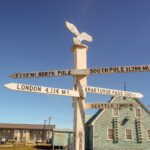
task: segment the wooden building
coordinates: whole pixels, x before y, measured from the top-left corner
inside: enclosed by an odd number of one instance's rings
[[[73,150],[74,134],[73,130],[69,129],[54,129],[52,135],[52,141],[53,149],[64,149],[66,148],[68,150]]]
[[[5,138],[9,141],[34,141],[38,139],[40,139],[44,141],[48,140],[47,139],[52,137],[52,132],[55,127],[55,125],[44,125],[28,124],[12,124],[0,123],[0,138]]]
[[[150,150],[150,112],[138,99],[130,98],[118,97],[114,97],[108,102],[113,103],[126,103],[130,102],[134,103],[138,105],[137,107],[131,107],[115,109],[108,109],[98,110],[96,114],[89,119],[85,126],[86,134],[85,138],[86,144],[86,150]]]

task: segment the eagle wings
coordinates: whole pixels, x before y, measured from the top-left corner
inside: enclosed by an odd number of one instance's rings
[[[72,38],[74,39],[73,40],[74,44],[82,44],[80,43],[84,40],[88,42],[92,42],[93,41],[92,36],[91,36],[84,32],[80,33],[76,27],[76,26],[71,23],[70,24],[67,20],[65,23],[65,25],[69,31],[75,35],[77,36]]]

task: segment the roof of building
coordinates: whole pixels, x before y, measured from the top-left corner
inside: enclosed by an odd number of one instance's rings
[[[54,129],[53,132],[57,132],[68,133],[73,133],[73,130],[71,129]]]
[[[67,146],[69,144],[73,143],[73,135],[74,137],[73,130],[71,129],[55,129],[53,133],[52,144],[55,146]]]
[[[0,128],[3,129],[1,128],[6,129],[37,129],[38,130],[43,129],[47,129],[48,130],[49,129],[49,125],[45,125],[45,128],[44,125],[38,124],[18,124],[4,123],[0,123]],[[56,128],[55,127],[55,125],[50,125],[50,129]]]
[[[95,121],[106,109],[100,109],[86,122],[86,126],[90,126],[94,124],[92,123],[95,122]],[[132,98],[147,112],[150,116],[150,112],[149,109],[138,99],[136,99]],[[114,101],[118,99],[118,98],[122,98],[118,96],[114,97],[113,97],[107,102],[109,103]]]

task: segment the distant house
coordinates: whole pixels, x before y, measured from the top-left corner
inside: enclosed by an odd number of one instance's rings
[[[60,149],[67,148],[68,150],[72,150],[73,148],[73,141],[74,143],[73,138],[74,133],[73,130],[69,129],[54,129],[52,135],[52,141],[53,149],[57,148]]]
[[[28,124],[12,124],[0,123],[0,138],[5,138],[9,140],[10,141],[33,141],[37,139],[46,140],[48,140],[46,139],[52,136],[52,131],[55,127],[55,125],[44,125]]]
[[[116,109],[108,109],[98,110],[98,112],[92,117],[88,121],[85,126],[86,134],[85,139],[86,137],[86,150],[150,150],[150,112],[139,100],[132,98],[114,97],[116,98],[113,98],[108,102],[113,103],[125,103],[132,102],[138,104],[138,106],[136,107],[132,107]]]

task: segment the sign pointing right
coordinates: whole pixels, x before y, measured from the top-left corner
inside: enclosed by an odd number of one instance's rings
[[[102,74],[107,74],[120,73],[124,73],[139,72],[150,72],[150,65],[140,65],[136,66],[124,66],[108,67],[97,68],[81,69],[72,69],[71,71],[71,75],[87,75]]]
[[[117,96],[129,97],[141,99],[143,96],[141,93],[138,93],[126,91],[117,90],[104,88],[93,87],[89,86],[85,86],[84,89],[85,92],[93,93],[100,94],[108,95]]]

